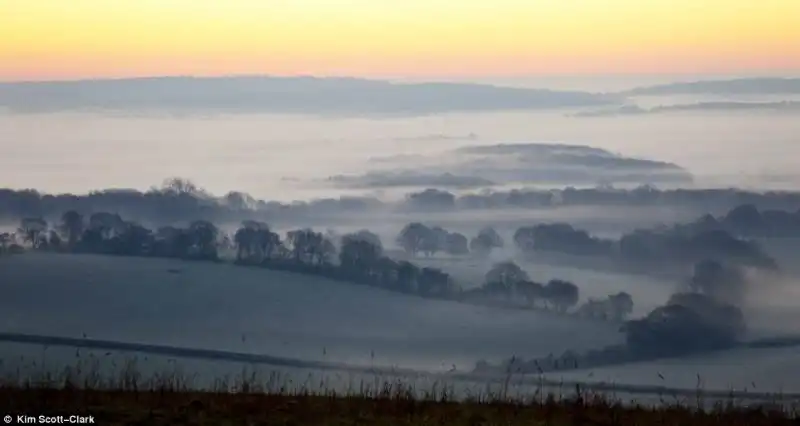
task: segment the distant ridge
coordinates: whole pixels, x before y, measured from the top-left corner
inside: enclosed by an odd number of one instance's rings
[[[375,113],[392,114],[419,114],[455,111],[516,110],[596,106],[615,104],[619,101],[617,95],[604,95],[585,92],[512,88],[470,83],[397,83],[389,81],[345,77],[341,78],[244,76],[240,77],[156,77],[121,79],[8,83],[0,83],[0,105],[13,111],[32,112],[81,109],[197,111],[214,112],[261,112],[331,114]]]
[[[619,94],[628,96],[645,95],[707,94],[730,95],[800,94],[800,78],[753,77],[724,80],[713,80],[686,82],[681,82],[635,88],[627,91],[619,92]]]

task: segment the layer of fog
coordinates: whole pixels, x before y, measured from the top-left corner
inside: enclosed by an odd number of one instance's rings
[[[245,115],[178,119],[73,113],[48,115],[0,115],[0,135],[5,151],[0,160],[0,181],[12,188],[35,188],[43,191],[80,193],[104,187],[145,189],[169,176],[184,176],[217,194],[233,190],[247,192],[259,198],[285,201],[343,195],[344,189],[308,185],[306,181],[367,171],[375,157],[418,155],[429,158],[443,152],[467,146],[493,145],[510,141],[553,141],[592,146],[630,157],[651,159],[680,165],[693,175],[697,186],[738,186],[760,189],[795,187],[800,180],[793,159],[800,156],[796,135],[800,134],[800,121],[785,115],[669,114],[579,120],[556,114],[503,113],[459,114],[378,120],[362,118],[333,119],[293,116]],[[459,136],[473,131],[478,137],[461,139],[439,138],[435,135]],[[349,193],[375,193],[371,190],[357,189]]]

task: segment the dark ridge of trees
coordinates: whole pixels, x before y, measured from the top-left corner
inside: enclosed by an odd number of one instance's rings
[[[750,266],[768,269],[777,269],[778,265],[775,260],[766,254],[756,242],[739,239],[723,230],[709,230],[687,235],[679,230],[674,229],[665,231],[651,230],[638,230],[623,236],[619,242],[619,252],[622,258],[629,261],[651,262],[665,259],[676,263],[689,264],[708,258],[717,258]]]
[[[187,179],[173,178],[165,181],[162,186],[145,191],[125,189],[107,189],[80,195],[69,194],[49,195],[30,189],[22,190],[0,189],[0,221],[14,222],[27,217],[39,217],[56,222],[64,211],[74,211],[86,216],[99,211],[117,213],[144,223],[171,224],[183,223],[187,217],[216,222],[238,222],[251,219],[293,219],[318,215],[345,214],[373,210],[385,207],[384,203],[374,198],[366,197],[343,197],[286,203],[258,200],[247,194],[233,191],[216,198]]]
[[[727,210],[743,204],[751,204],[763,209],[775,209],[793,211],[800,209],[800,192],[778,191],[755,192],[737,189],[672,189],[662,190],[649,185],[644,185],[634,189],[618,189],[611,187],[588,188],[582,189],[570,187],[559,190],[518,189],[506,191],[487,191],[459,196],[456,200],[456,208],[461,209],[493,209],[514,207],[519,208],[539,208],[559,206],[622,206],[626,207],[647,206],[691,207],[704,211],[714,211]]]
[[[756,242],[736,238],[723,229],[704,227],[689,228],[681,226],[664,229],[635,230],[624,235],[617,241],[596,238],[589,235],[586,231],[576,229],[566,223],[542,224],[531,227],[522,227],[517,230],[514,236],[515,245],[524,252],[550,251],[574,255],[591,256],[602,256],[620,260],[623,264],[638,265],[670,264],[689,265],[705,259],[716,258],[765,269],[777,269],[777,262],[766,254]]]
[[[760,213],[765,227],[731,229],[736,235],[757,232],[782,237],[785,227],[794,227],[800,214],[800,192],[756,192],[733,189],[690,189],[660,190],[648,185],[629,190],[604,187],[587,189],[539,190],[528,189],[474,193],[457,196],[446,191],[433,189],[412,193],[399,203],[385,203],[372,197],[345,197],[283,203],[256,199],[244,193],[233,191],[221,196],[213,196],[187,179],[171,178],[160,187],[144,191],[124,189],[107,189],[79,195],[71,194],[44,194],[32,189],[20,190],[0,189],[0,220],[15,222],[26,217],[40,217],[50,221],[57,221],[63,212],[73,210],[85,216],[98,211],[115,212],[143,223],[181,223],[188,217],[217,222],[237,222],[250,219],[275,221],[318,216],[351,214],[357,212],[392,210],[442,211],[504,208],[545,208],[559,206],[652,206],[691,207],[705,211],[721,211],[744,205],[751,205],[765,210]],[[792,213],[779,213],[783,210]]]
[[[792,212],[783,210],[769,209],[761,211],[753,204],[743,204],[735,207],[720,217],[715,217],[709,214],[703,216],[694,222],[687,224],[679,225],[675,227],[687,233],[697,233],[703,231],[721,230],[743,238],[800,238],[800,210]]]

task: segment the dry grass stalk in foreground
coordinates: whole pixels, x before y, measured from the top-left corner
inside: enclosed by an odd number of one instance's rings
[[[0,398],[7,413],[17,414],[78,415],[93,415],[98,424],[133,425],[218,425],[235,424],[332,426],[337,425],[542,425],[562,426],[573,425],[627,425],[722,426],[799,425],[800,421],[795,413],[721,405],[710,411],[702,412],[686,406],[664,406],[660,407],[626,406],[599,396],[590,395],[560,400],[554,397],[522,401],[496,396],[480,396],[457,402],[446,389],[421,393],[403,384],[387,382],[379,389],[338,394],[334,392],[286,391],[260,391],[243,382],[235,389],[200,392],[171,384],[138,388],[135,382],[120,383],[118,389],[77,387],[68,381],[58,385],[7,384],[0,386]]]

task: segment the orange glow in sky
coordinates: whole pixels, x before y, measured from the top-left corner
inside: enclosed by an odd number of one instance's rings
[[[783,72],[800,70],[800,0],[306,0],[0,0],[0,80],[29,80],[168,75],[297,74],[373,76],[475,76],[576,73],[700,73]]]

